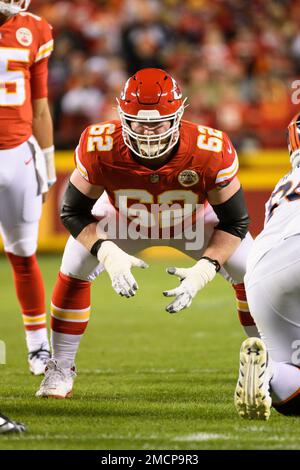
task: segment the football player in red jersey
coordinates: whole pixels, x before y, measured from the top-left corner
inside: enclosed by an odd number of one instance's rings
[[[237,177],[238,161],[236,153],[227,135],[221,131],[182,120],[184,104],[179,86],[169,74],[160,69],[143,69],[128,80],[121,95],[118,108],[120,120],[91,125],[83,133],[75,153],[76,168],[72,174],[64,198],[61,217],[64,224],[71,234],[65,250],[60,271],[52,298],[52,337],[53,357],[48,363],[45,375],[37,396],[65,398],[71,394],[75,373],[74,362],[79,343],[89,320],[91,282],[105,269],[111,279],[113,289],[122,296],[129,297],[134,296],[138,286],[131,272],[132,267],[146,268],[147,264],[133,255],[140,250],[153,245],[169,245],[191,255],[198,261],[190,268],[169,268],[168,272],[180,278],[180,286],[163,293],[166,297],[176,297],[165,309],[172,314],[190,305],[196,293],[212,280],[218,271],[235,285],[241,320],[251,335],[258,334],[248,310],[243,282],[247,254],[253,240],[247,231],[248,216],[241,187]],[[185,219],[184,206],[190,207],[190,222],[200,233],[202,220],[201,209],[204,205],[204,239],[202,244],[192,251],[188,249],[186,233],[183,229],[181,240],[175,233],[179,221]],[[149,234],[157,225],[159,229],[154,240]],[[112,233],[115,219],[118,223],[118,236]],[[120,233],[125,219],[129,234]],[[161,206],[160,218],[154,216],[157,205]],[[171,229],[169,238],[164,235],[166,228]],[[129,232],[133,224],[138,226],[137,231]],[[145,227],[142,237],[135,236],[142,232]],[[136,220],[137,213],[143,216]],[[109,231],[103,230],[106,223]]]
[[[49,357],[49,344],[47,339],[44,287],[42,278],[35,254],[37,246],[38,224],[41,215],[42,199],[55,180],[54,154],[52,124],[47,97],[48,60],[53,48],[52,29],[45,20],[26,11],[31,0],[0,0],[0,195],[0,233],[3,239],[5,251],[13,269],[16,292],[20,303],[26,334],[26,340],[29,354],[28,358],[30,371],[38,376],[44,372],[46,362]]]

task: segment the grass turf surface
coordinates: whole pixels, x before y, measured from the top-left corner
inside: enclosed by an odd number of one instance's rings
[[[232,399],[237,375],[239,346],[244,337],[237,320],[233,290],[220,278],[216,279],[197,296],[190,309],[171,316],[163,310],[168,300],[161,295],[162,290],[175,286],[177,280],[166,274],[164,268],[172,264],[189,265],[188,260],[159,263],[153,262],[147,271],[133,270],[141,288],[134,299],[119,298],[112,290],[105,274],[94,283],[92,317],[77,358],[78,376],[75,383],[74,396],[71,400],[43,400],[33,397],[41,378],[32,377],[28,372],[22,322],[13,288],[10,269],[5,259],[0,257],[1,304],[0,338],[7,343],[7,365],[0,365],[0,411],[28,424],[28,432],[23,435],[0,436],[0,449],[174,449],[296,449],[300,447],[299,419],[282,417],[273,409],[269,422],[243,421],[236,414]],[[58,257],[39,257],[49,300],[60,261]]]

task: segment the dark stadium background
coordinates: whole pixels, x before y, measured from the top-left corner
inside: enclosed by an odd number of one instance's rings
[[[286,149],[286,126],[299,107],[292,97],[297,98],[297,80],[300,74],[300,3],[290,0],[212,0],[86,0],[32,0],[30,11],[45,17],[53,25],[55,48],[49,64],[49,95],[55,127],[55,147],[68,153],[57,152],[59,182],[47,204],[41,228],[40,249],[47,251],[64,247],[65,237],[56,215],[59,204],[60,189],[72,169],[72,152],[83,129],[92,122],[116,118],[116,97],[128,76],[140,68],[152,66],[166,68],[180,83],[188,100],[185,118],[226,131],[238,150],[241,168],[240,177],[246,192],[252,222],[251,231],[255,236],[263,226],[264,204],[276,182],[288,169],[288,155]]]
[[[80,131],[89,123],[99,119],[105,120],[115,116],[115,100],[125,79],[140,68],[152,66],[166,68],[180,82],[189,101],[185,118],[222,129],[229,133],[238,150],[261,148],[276,148],[285,146],[285,126],[295,111],[291,101],[291,83],[300,75],[300,3],[292,0],[185,0],[70,0],[32,0],[30,10],[47,18],[54,28],[55,49],[50,62],[49,86],[56,131],[56,146],[61,149],[68,149],[76,144]]]

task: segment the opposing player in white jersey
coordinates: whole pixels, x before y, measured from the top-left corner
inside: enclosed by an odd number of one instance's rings
[[[16,291],[22,312],[29,355],[29,365],[31,372],[37,375],[44,372],[45,363],[49,356],[49,347],[46,329],[45,299],[43,282],[35,254],[37,246],[38,223],[40,218],[42,205],[42,196],[55,181],[54,154],[52,124],[47,97],[48,60],[53,48],[52,29],[44,19],[25,11],[31,0],[0,0],[0,233],[3,239],[5,251],[13,269]]]
[[[286,415],[300,415],[300,113],[298,113],[288,126],[288,145],[292,170],[279,181],[266,205],[266,216],[264,229],[256,239],[248,259],[245,281],[248,303],[262,339],[249,338],[242,343],[240,354],[240,372],[235,394],[235,405],[241,417],[249,419],[268,419],[272,406],[279,412]]]

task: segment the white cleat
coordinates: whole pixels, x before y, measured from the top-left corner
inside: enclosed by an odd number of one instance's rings
[[[46,344],[41,345],[41,348],[35,351],[34,351],[28,353],[28,357],[29,369],[32,374],[37,376],[39,375],[43,375],[45,372],[46,365],[49,360],[51,356],[49,348],[49,346],[46,342]]]
[[[262,340],[258,338],[248,338],[242,343],[240,351],[240,365],[238,382],[235,390],[234,401],[236,409],[241,418],[246,419],[268,420],[270,416],[272,401],[269,391],[270,381],[272,377],[271,366],[268,362],[268,356],[266,347]]]
[[[36,397],[52,398],[68,398],[72,396],[73,383],[76,376],[75,367],[70,368],[65,365],[62,361],[58,361],[54,359],[50,359],[47,364],[45,372],[45,376],[41,384],[39,389],[36,393]]]
[[[26,431],[26,427],[24,424],[17,422],[13,421],[7,417],[1,414],[0,415],[0,434],[10,433],[15,432],[21,433]]]

